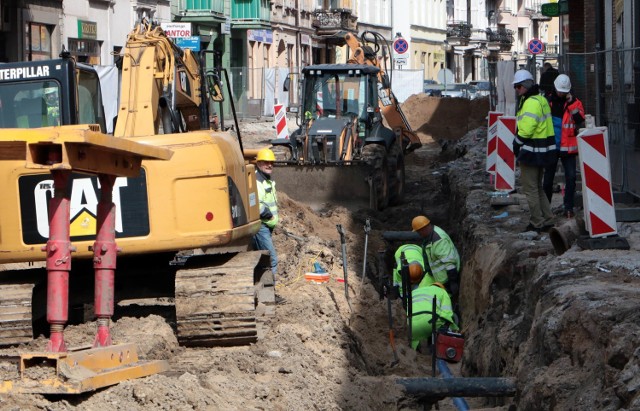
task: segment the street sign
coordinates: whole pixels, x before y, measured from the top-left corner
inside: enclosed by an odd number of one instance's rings
[[[393,48],[396,54],[404,54],[408,52],[409,46],[408,42],[403,38],[397,38],[393,43]]]
[[[394,60],[396,64],[401,66],[403,65],[407,65],[408,61],[408,58],[406,57],[395,57]]]
[[[544,44],[538,39],[533,39],[529,41],[528,45],[528,49],[530,53],[536,55],[544,52]]]

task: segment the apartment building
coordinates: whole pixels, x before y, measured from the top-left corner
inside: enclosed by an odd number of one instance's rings
[[[115,59],[111,52],[118,52],[124,45],[127,35],[134,26],[135,22],[144,17],[154,21],[171,22],[170,4],[169,0],[151,1],[111,0],[79,0],[71,2],[64,2],[52,0],[26,1],[11,1],[3,0],[0,4],[0,45],[0,61],[24,61],[57,58],[64,49],[79,61],[95,64],[112,64]]]

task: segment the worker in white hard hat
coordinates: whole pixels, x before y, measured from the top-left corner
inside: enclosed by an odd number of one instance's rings
[[[279,221],[277,195],[275,182],[271,177],[273,170],[275,160],[275,156],[272,150],[267,147],[258,151],[256,158],[256,176],[260,208],[260,218],[262,223],[258,232],[253,239],[255,249],[260,250],[269,250],[271,261],[270,267],[275,279],[277,271],[278,258],[272,238],[272,233]]]
[[[556,146],[559,151],[559,157],[564,169],[565,183],[562,212],[565,218],[571,218],[575,216],[574,205],[574,200],[576,184],[576,166],[578,153],[577,138],[578,129],[584,125],[585,115],[582,102],[571,93],[572,85],[569,77],[565,74],[561,74],[554,80],[555,93],[548,98],[554,127]],[[543,183],[543,188],[548,199],[551,203],[553,193],[554,179],[557,168],[557,161],[545,168]]]
[[[544,169],[557,161],[557,152],[550,107],[545,97],[541,95],[532,75],[529,71],[522,69],[515,72],[513,84],[518,97],[517,110],[517,133],[514,140],[513,147],[514,153],[521,170],[520,179],[523,194],[526,196],[530,212],[530,221],[524,231],[547,232],[553,225],[553,216],[549,202],[543,190],[542,183]]]

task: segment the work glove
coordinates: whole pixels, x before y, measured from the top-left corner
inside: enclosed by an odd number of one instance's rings
[[[261,211],[260,218],[262,220],[269,220],[273,218],[273,215],[269,208],[265,208],[265,209],[262,213]]]

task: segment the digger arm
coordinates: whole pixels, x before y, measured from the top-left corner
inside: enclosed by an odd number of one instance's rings
[[[181,50],[171,42],[160,27],[154,27],[149,23],[143,22],[135,27],[128,36],[123,57],[122,79],[117,123],[114,135],[118,137],[143,136],[157,134],[159,107],[168,108],[171,116],[177,123],[177,107],[186,108],[196,112],[201,102],[200,91],[200,74],[199,65],[191,50]]]
[[[352,57],[346,62],[349,64],[364,64],[374,66],[380,69],[378,76],[378,93],[380,110],[389,127],[395,130],[399,128],[403,136],[403,148],[405,152],[410,152],[418,148],[422,145],[419,138],[413,131],[393,93],[390,83],[383,69],[379,63],[377,54],[368,46],[363,45],[357,37],[350,33],[345,34],[345,40],[352,53]]]

